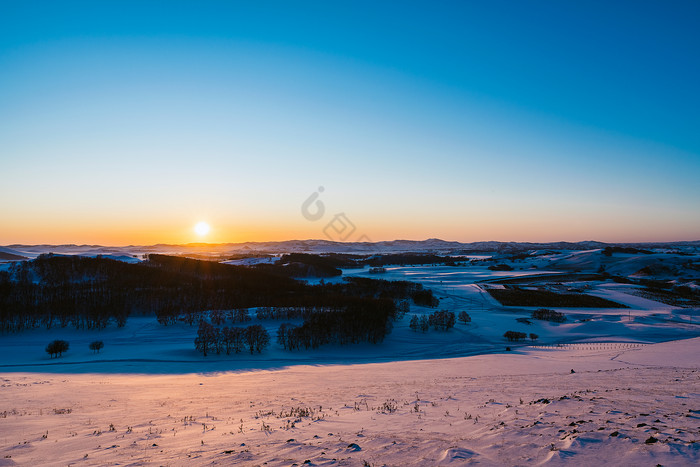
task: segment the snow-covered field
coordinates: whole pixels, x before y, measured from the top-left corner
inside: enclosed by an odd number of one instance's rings
[[[72,328],[39,329],[0,336],[0,371],[94,372],[101,373],[133,372],[172,373],[276,368],[297,364],[341,364],[456,357],[487,353],[503,353],[507,345],[516,348],[522,344],[506,343],[503,333],[509,330],[538,334],[537,344],[547,345],[596,341],[650,343],[700,336],[699,317],[695,309],[677,308],[626,293],[631,285],[602,283],[586,291],[624,304],[631,308],[557,308],[568,316],[567,322],[559,324],[529,319],[530,325],[517,320],[530,318],[533,307],[504,307],[492,298],[476,281],[488,278],[514,277],[531,274],[531,271],[492,272],[483,267],[419,266],[415,267],[389,267],[385,274],[373,275],[364,270],[348,270],[345,275],[356,275],[393,280],[415,280],[432,289],[440,300],[439,309],[468,312],[472,319],[470,324],[458,323],[450,332],[430,331],[425,333],[410,331],[408,324],[412,314],[429,314],[433,309],[412,305],[411,310],[404,318],[394,323],[394,328],[383,343],[347,346],[329,345],[314,351],[285,351],[274,340],[280,321],[256,321],[254,308],[250,310],[253,320],[243,325],[261,323],[273,337],[273,343],[263,354],[211,355],[205,358],[195,351],[193,344],[197,328],[181,322],[167,327],[161,325],[152,317],[131,317],[124,328],[113,326],[101,331],[77,331]],[[44,350],[47,343],[56,338],[69,341],[72,349],[59,359],[50,359]],[[102,340],[106,347],[98,354],[94,354],[87,346],[96,339]]]
[[[700,338],[642,346],[593,344],[541,349],[524,348],[515,353],[436,360],[409,361],[358,365],[296,366],[270,370],[196,373],[179,375],[6,373],[0,376],[0,465],[286,465],[496,465],[565,464],[576,465],[696,465],[700,460]]]
[[[275,343],[260,355],[199,355],[193,347],[196,328],[182,323],[164,327],[150,317],[132,317],[124,328],[110,327],[100,332],[53,328],[0,336],[0,465],[205,465],[437,465],[478,463],[482,465],[601,465],[696,465],[700,460],[700,328],[696,309],[675,307],[635,295],[632,284],[592,281],[582,285],[587,293],[628,305],[625,309],[556,308],[569,318],[562,324],[529,319],[533,307],[503,307],[484,290],[484,280],[559,272],[561,268],[546,269],[547,261],[537,258],[542,264],[533,270],[527,262],[511,271],[489,271],[486,265],[387,267],[387,273],[370,275],[368,270],[347,270],[344,274],[395,280],[415,280],[432,289],[440,300],[439,309],[469,312],[473,321],[448,331],[413,332],[408,326],[409,316],[433,311],[415,305],[381,345],[326,346],[316,351],[285,352]],[[584,252],[554,258],[559,262],[599,268],[599,253]],[[68,339],[72,348],[59,359],[50,359],[43,349],[50,339]],[[538,334],[537,341],[515,344],[504,341],[506,329]],[[98,338],[106,344],[100,354],[92,354],[87,345]],[[274,337],[279,321],[262,321]]]

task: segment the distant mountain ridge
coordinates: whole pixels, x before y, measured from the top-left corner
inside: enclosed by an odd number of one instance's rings
[[[27,259],[27,257],[16,251],[10,248],[0,247],[0,261],[14,261]]]
[[[619,246],[641,248],[695,249],[700,247],[700,241],[615,243],[592,241],[570,242],[563,241],[542,243],[485,241],[468,243],[431,238],[426,240],[396,240],[377,242],[338,242],[320,239],[212,244],[197,243],[181,244],[132,245],[119,247],[112,246],[67,244],[61,245],[29,245],[15,244],[0,248],[0,261],[8,261],[32,258],[44,253],[116,256],[124,255],[139,256],[150,253],[217,256],[236,255],[275,254],[293,252],[318,253],[375,254],[405,252],[419,252],[449,254],[488,252],[518,252],[534,250],[572,250],[576,251],[598,249],[610,246]]]

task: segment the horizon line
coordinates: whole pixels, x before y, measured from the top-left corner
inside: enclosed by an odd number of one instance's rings
[[[206,242],[172,243],[137,244],[117,245],[100,244],[52,243],[37,243],[33,244],[13,243],[0,246],[7,248],[19,246],[31,247],[40,246],[52,246],[97,247],[118,248],[163,246],[184,247],[207,247],[236,245],[305,242],[323,242],[327,244],[347,245],[360,244],[376,244],[400,242],[425,243],[435,241],[465,245],[484,243],[515,244],[533,244],[538,245],[565,243],[573,244],[594,243],[609,245],[640,244],[666,244],[699,243],[700,239],[692,240],[648,241],[630,241],[614,242],[595,240],[587,240],[573,241],[567,240],[545,241],[486,240],[474,241],[443,240],[439,238],[432,237],[422,240],[400,239],[361,242],[353,241],[338,241],[316,238],[261,241],[229,242],[210,243]]]

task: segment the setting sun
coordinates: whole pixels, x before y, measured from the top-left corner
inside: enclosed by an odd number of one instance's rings
[[[200,222],[195,225],[194,229],[198,236],[203,236],[207,234],[208,234],[210,230],[210,225],[205,222]]]

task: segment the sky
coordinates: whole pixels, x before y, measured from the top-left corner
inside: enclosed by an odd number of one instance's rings
[[[0,244],[72,243],[114,245],[204,242],[212,243],[322,238],[347,241],[438,238],[461,241],[671,241],[700,240],[700,2],[594,1],[209,2],[148,1],[54,2],[4,0],[0,2]],[[201,221],[211,226],[206,234],[194,229]]]

